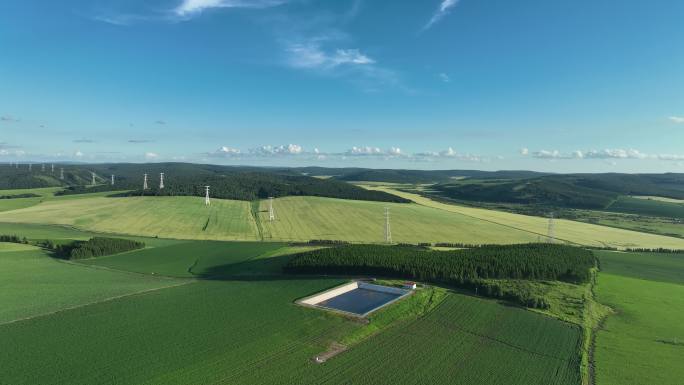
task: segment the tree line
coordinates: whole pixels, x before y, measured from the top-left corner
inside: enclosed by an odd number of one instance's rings
[[[596,263],[594,255],[591,251],[567,245],[538,243],[538,244],[504,245],[489,245],[469,249],[446,251],[434,251],[420,247],[368,245],[348,245],[310,251],[298,254],[292,258],[284,268],[287,273],[354,275],[371,275],[416,280],[446,284],[478,291],[483,295],[510,300],[526,306],[544,308],[548,306],[543,298],[509,290],[487,280],[495,279],[556,280],[574,283],[588,282],[590,275],[590,270]]]
[[[20,238],[19,236],[15,235],[0,235],[0,242],[13,243],[24,244],[28,244],[28,241],[26,237]]]
[[[91,258],[110,255],[143,248],[146,245],[142,242],[132,240],[116,238],[94,237],[87,241],[76,241],[65,244],[57,244],[50,240],[44,242],[43,246],[54,251],[54,257],[67,260],[75,260]]]

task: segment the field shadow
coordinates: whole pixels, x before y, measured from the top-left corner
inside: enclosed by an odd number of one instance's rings
[[[319,275],[308,275],[288,274],[283,271],[284,267],[290,260],[294,256],[290,255],[281,256],[266,258],[258,258],[236,263],[225,264],[208,267],[201,272],[193,273],[197,279],[224,281],[274,281],[310,279],[329,279],[332,277]]]

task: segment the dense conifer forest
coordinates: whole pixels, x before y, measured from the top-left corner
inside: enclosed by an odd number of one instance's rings
[[[98,237],[94,237],[87,241],[76,241],[65,244],[56,244],[52,241],[47,240],[43,246],[54,251],[54,254],[57,258],[69,260],[77,260],[111,255],[133,250],[144,248],[145,244],[142,242],[132,240],[116,238]]]
[[[589,271],[596,263],[592,252],[581,248],[557,244],[541,244],[503,245],[495,245],[448,251],[435,251],[419,247],[370,245],[350,245],[320,249],[299,254],[288,263],[285,268],[290,273],[305,273],[355,275],[371,275],[415,279],[425,281],[457,283],[473,282],[483,279],[557,280],[578,283],[588,281]]]

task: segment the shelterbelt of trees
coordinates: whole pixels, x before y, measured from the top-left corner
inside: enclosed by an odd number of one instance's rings
[[[132,240],[116,238],[98,237],[94,237],[87,241],[76,241],[65,244],[57,244],[49,240],[45,242],[43,246],[54,251],[54,256],[61,259],[72,260],[84,259],[111,255],[143,248],[146,245],[142,242]]]
[[[522,293],[507,292],[495,284],[486,280],[503,279],[563,281],[574,283],[580,283],[588,281],[590,277],[590,269],[596,265],[595,257],[591,251],[576,247],[557,244],[543,244],[500,245],[483,246],[468,249],[448,251],[435,251],[419,247],[368,245],[347,245],[315,250],[299,254],[292,258],[284,268],[287,273],[378,276],[420,280],[427,282],[441,283],[469,289],[481,289],[480,294],[500,298],[511,299],[526,306],[543,308],[547,306],[544,298],[529,298]]]

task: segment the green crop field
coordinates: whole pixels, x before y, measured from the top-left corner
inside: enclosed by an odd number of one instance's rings
[[[63,189],[62,187],[45,187],[47,188],[24,189],[0,189],[0,196],[8,196],[24,194],[31,194],[38,195],[42,197],[50,197],[54,195],[54,193]]]
[[[183,281],[110,271],[60,262],[49,257],[41,250],[31,246],[0,243],[0,324],[27,317],[32,317],[66,308],[82,305],[128,294],[180,284]]]
[[[274,200],[276,221],[268,222],[267,202],[262,202],[259,215],[264,239],[288,240],[330,239],[357,242],[384,242],[384,207],[390,207],[392,230],[392,239],[396,242],[454,242],[477,243],[519,243],[536,241],[537,235],[484,221],[474,220],[465,216],[414,204],[391,204],[363,201],[354,201],[312,197],[287,197]]]
[[[684,284],[684,254],[656,253],[644,253],[597,251],[595,253],[599,258],[602,271],[607,272],[611,274],[648,280],[676,283]]]
[[[596,288],[597,300],[615,309],[615,314],[609,316],[597,334],[595,352],[596,385],[628,384],[632,385],[651,384],[671,385],[680,384],[684,374],[684,367],[680,364],[684,358],[684,325],[681,321],[684,316],[684,255],[644,253],[599,253],[602,269]]]
[[[221,268],[231,265],[245,262],[284,247],[286,245],[275,243],[240,242],[197,241],[189,241],[185,242],[179,242],[166,246],[145,249],[111,256],[79,261],[84,264],[102,266],[120,270],[179,277],[199,277],[220,274]]]
[[[433,313],[416,321],[400,324],[363,342],[323,365],[312,364],[311,358],[327,349],[329,343],[363,326],[325,312],[293,305],[292,300],[340,283],[334,280],[276,280],[257,282],[201,281],[183,286],[125,298],[0,327],[0,340],[7,341],[0,353],[4,381],[13,384],[188,384],[258,384],[327,383],[388,384],[424,381],[433,384],[579,384],[576,349],[580,332],[573,326],[522,310],[500,306],[493,302],[452,294]]]
[[[438,384],[499,384],[503,385],[524,384],[580,384],[577,351],[580,335],[577,327],[520,309],[504,307],[492,302],[465,296],[450,294],[436,309],[425,317],[412,322],[394,327],[341,355],[320,368],[311,368],[306,374],[304,383],[369,384],[421,383]]]
[[[302,308],[292,303],[293,299],[339,284],[338,280],[242,282],[204,281],[107,302],[18,323],[0,326],[0,341],[4,342],[0,354],[3,384],[70,384],[212,384],[259,383],[262,375],[278,375],[282,384],[309,366],[311,357],[326,349],[329,342],[360,325],[320,311]]]
[[[312,239],[332,239],[356,242],[383,242],[384,208],[390,207],[393,241],[398,242],[439,242],[494,243],[502,244],[531,242],[545,239],[549,222],[543,218],[440,203],[413,194],[388,190],[415,200],[418,204],[400,204],[313,197],[288,197],[275,200],[276,221],[268,221],[267,202],[262,201],[257,213],[259,224],[255,221],[249,202],[214,199],[210,207],[205,207],[201,198],[191,197],[135,197],[123,198],[85,197],[70,199],[53,199],[27,208],[0,212],[0,222],[57,224],[73,226],[88,231],[184,239],[243,240],[304,241]],[[619,247],[672,248],[684,248],[684,239],[656,235],[566,220],[556,220],[556,237],[560,240],[586,245]]]
[[[27,189],[5,190],[0,190],[0,196],[10,196],[24,194],[29,194],[38,195],[38,197],[20,198],[4,199],[0,199],[0,212],[14,210],[34,206],[51,197],[52,197],[55,192],[62,189],[58,187],[49,187],[47,188]]]
[[[557,239],[584,245],[597,246],[605,246],[623,248],[661,248],[684,249],[684,239],[645,233],[567,220],[557,219],[555,223],[555,234]],[[391,188],[373,186],[367,188],[382,190],[412,200],[420,205],[450,212],[461,214],[473,220],[479,220],[501,225],[538,235],[547,235],[548,219],[499,211],[441,203],[416,194],[395,190]]]
[[[595,352],[596,385],[615,385],[619,384],[642,385],[658,384],[663,385],[679,385],[684,377],[684,368],[681,364],[684,359],[684,324],[681,320],[684,316],[684,285],[652,281],[603,273],[599,277],[597,288],[597,297],[599,301],[612,307],[617,313],[608,317],[601,330],[597,333]]]
[[[32,223],[69,225],[81,229],[100,232],[185,239],[253,240],[257,239],[257,229],[251,214],[249,202],[214,199],[209,207],[204,206],[203,199],[195,197],[135,197],[123,198],[89,197],[77,199],[55,199],[28,208],[0,213],[0,222]]]

